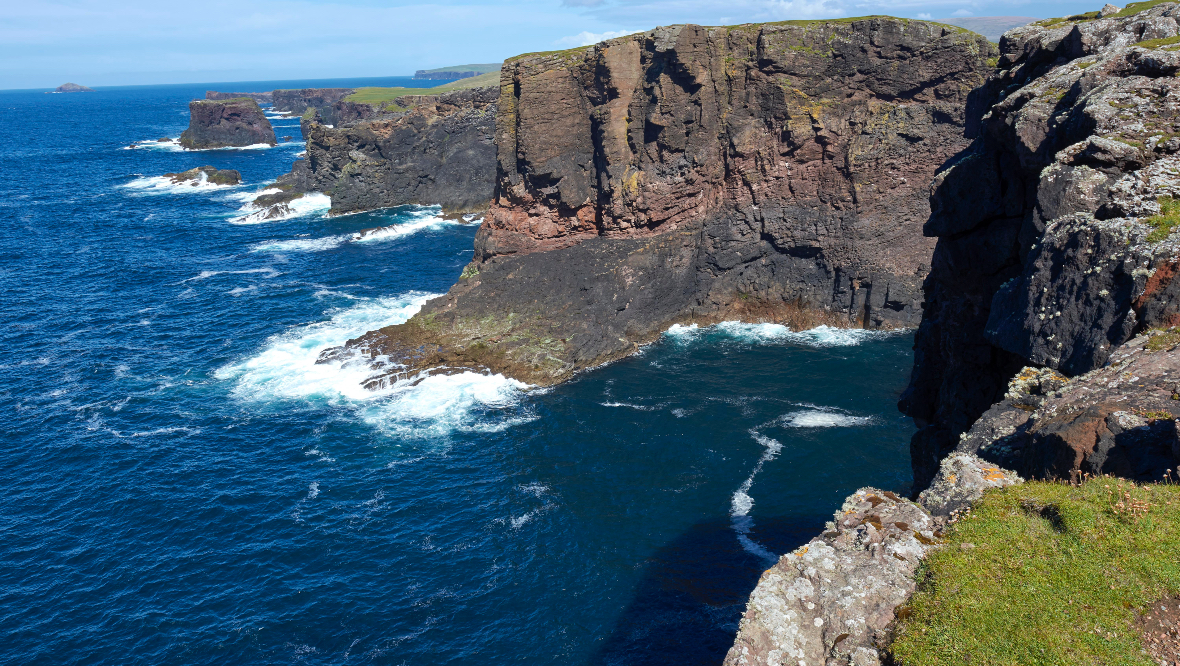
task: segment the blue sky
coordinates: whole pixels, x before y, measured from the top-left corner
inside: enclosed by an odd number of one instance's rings
[[[660,25],[689,22],[711,25],[764,21],[886,14],[914,18],[962,16],[1059,16],[1097,9],[1104,3],[1066,0],[996,0],[989,2],[918,0],[887,2],[876,0],[491,0],[421,3],[384,0],[203,0],[197,3],[153,0],[0,0],[0,89],[52,87],[68,80],[90,86],[409,75],[417,69],[473,62],[492,62],[524,52],[566,48]]]

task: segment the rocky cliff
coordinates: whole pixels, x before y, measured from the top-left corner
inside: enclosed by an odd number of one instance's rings
[[[296,162],[292,172],[281,178],[279,184],[296,192],[320,191],[330,196],[334,214],[409,204],[441,205],[448,214],[485,210],[494,193],[496,150],[492,140],[499,91],[494,88],[477,88],[434,95],[409,95],[395,98],[391,106],[338,101],[331,112],[340,124],[333,128],[309,118],[302,123],[307,143],[307,158]]]
[[[277,145],[273,129],[257,102],[250,98],[234,98],[227,100],[197,100],[190,102],[190,123],[179,139],[181,145],[189,149],[201,149],[266,144]]]
[[[577,370],[629,354],[676,322],[735,319],[894,328],[916,325],[933,241],[921,234],[930,213],[928,186],[940,164],[963,149],[968,92],[983,82],[995,49],[980,36],[936,23],[877,18],[708,28],[690,25],[663,28],[565,52],[529,55],[508,61],[502,69],[496,135],[498,149],[497,196],[477,237],[475,257],[453,289],[405,325],[380,330],[350,343],[349,349],[396,359],[390,377],[436,366],[487,368],[538,384],[558,382]]]
[[[254,100],[260,104],[269,104],[273,102],[273,92],[220,92],[211,90],[206,92],[205,99],[210,100],[226,100],[244,97],[248,97]]]
[[[912,446],[916,490],[925,486],[937,469],[939,459],[961,445],[971,424],[1008,392],[1008,381],[1026,366],[1057,370],[1065,379],[1104,367],[1118,348],[1139,332],[1180,323],[1179,241],[1170,234],[1180,207],[1180,104],[1178,4],[1142,3],[1121,11],[1115,7],[1066,20],[1044,21],[1005,33],[997,72],[977,93],[980,103],[974,143],[935,177],[927,234],[938,238],[931,274],[926,281],[924,319],[918,332],[913,375],[899,406],[920,425]],[[1004,459],[1032,476],[1064,477],[1084,471],[1135,470],[1134,476],[1149,478],[1153,466],[1093,452],[1110,450],[1131,419],[1110,416],[1117,411],[1160,410],[1147,395],[1099,401],[1096,393],[1093,402],[1052,403],[1059,420],[1016,418],[1008,425],[1030,431],[1013,443],[1025,462]],[[1058,446],[1062,427],[1092,430],[1088,445],[1068,436],[1070,455]],[[1015,411],[1033,412],[1038,407],[1020,402]]]
[[[338,102],[356,91],[350,88],[310,88],[308,89],[280,89],[272,91],[273,109],[277,111],[300,115],[313,111],[317,113],[319,122],[334,125],[338,122],[336,117],[335,108]]]

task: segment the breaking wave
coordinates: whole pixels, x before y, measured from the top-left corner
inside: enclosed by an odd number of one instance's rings
[[[814,347],[829,347],[852,346],[894,335],[894,331],[837,328],[824,325],[801,331],[793,331],[785,325],[769,323],[747,323],[736,321],[725,321],[711,326],[701,327],[696,324],[683,325],[675,323],[665,332],[665,336],[679,343],[688,343],[703,336],[722,337],[748,344],[794,343]]]
[[[370,359],[355,357],[317,363],[321,352],[373,330],[405,322],[438,294],[411,292],[391,298],[361,299],[351,307],[333,311],[329,320],[302,326],[271,338],[256,355],[217,370],[214,377],[235,382],[230,392],[235,399],[249,403],[283,403],[298,400],[309,404],[350,407],[358,418],[379,431],[404,438],[437,438],[456,432],[494,432],[537,418],[520,404],[528,385],[503,376],[470,372],[447,375],[420,375],[379,390],[367,390],[362,384],[375,373]]]
[[[260,208],[251,201],[245,204],[239,211],[239,215],[230,219],[231,224],[255,224],[282,221],[310,215],[325,215],[332,205],[330,197],[321,193],[308,193],[285,204],[286,210],[280,214],[268,217],[269,210]]]
[[[197,179],[176,183],[170,178],[164,176],[146,177],[138,177],[129,182],[119,186],[135,195],[168,194],[183,194],[230,190],[241,186],[238,185],[225,185],[208,182],[207,174],[201,172]]]

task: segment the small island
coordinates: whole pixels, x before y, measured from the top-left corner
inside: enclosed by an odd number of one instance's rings
[[[89,92],[95,92],[91,88],[73,83],[68,82],[59,86],[52,92],[57,93]]]

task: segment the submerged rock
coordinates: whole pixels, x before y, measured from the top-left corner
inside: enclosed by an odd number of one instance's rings
[[[203,182],[211,183],[217,185],[237,185],[241,183],[241,174],[236,170],[220,170],[212,166],[202,166],[178,173],[167,173],[163,175],[175,184],[191,183],[193,185],[198,185]]]
[[[256,101],[247,97],[224,100],[198,100],[190,102],[190,124],[178,140],[181,145],[189,149],[201,149],[227,147],[238,147],[262,144],[277,145],[273,128]]]
[[[662,28],[555,55],[521,56],[503,65],[496,123],[498,193],[477,237],[474,259],[445,298],[430,301],[412,321],[350,341],[350,348],[393,359],[411,371],[442,363],[492,369],[535,384],[553,384],[584,368],[625,356],[678,322],[771,321],[804,327],[822,324],[887,328],[917,325],[921,290],[933,244],[920,233],[929,213],[928,184],[940,163],[962,149],[967,92],[982,82],[993,47],[979,35],[937,24],[885,18],[709,28],[687,25]],[[372,153],[358,150],[357,170]]]

